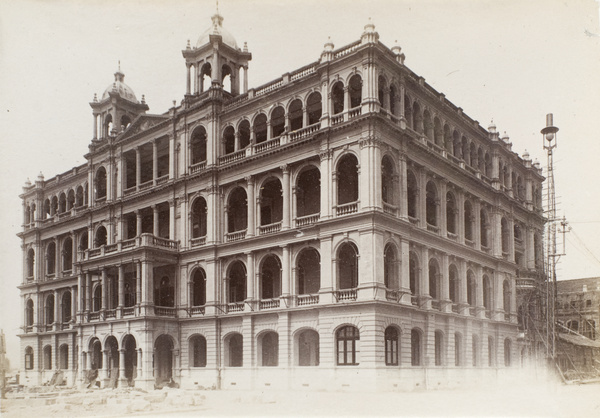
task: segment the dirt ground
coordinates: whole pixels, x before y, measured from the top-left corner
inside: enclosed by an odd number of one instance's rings
[[[105,417],[144,416],[154,417],[235,416],[387,416],[428,417],[546,417],[575,418],[600,417],[600,383],[577,385],[566,385],[547,382],[535,385],[522,384],[509,387],[483,387],[475,389],[376,393],[264,391],[217,391],[168,389],[149,391],[114,389],[77,391],[68,389],[44,393],[9,393],[1,403],[1,418],[24,417]]]

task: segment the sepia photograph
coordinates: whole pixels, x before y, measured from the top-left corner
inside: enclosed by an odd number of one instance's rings
[[[1,417],[372,416],[433,417],[600,417],[600,187],[595,179],[600,178],[600,0],[302,0],[0,0],[0,198],[0,267],[0,413]]]

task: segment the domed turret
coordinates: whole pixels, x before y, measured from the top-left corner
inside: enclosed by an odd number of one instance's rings
[[[102,101],[109,98],[111,93],[118,94],[121,98],[125,99],[134,103],[139,103],[133,91],[129,86],[124,83],[124,73],[120,69],[120,65],[119,68],[114,74],[115,80],[112,84],[107,87],[102,96]]]
[[[198,48],[210,42],[210,36],[221,36],[223,43],[237,50],[238,46],[235,38],[221,25],[224,19],[218,12],[212,16],[212,24],[199,38],[197,42],[196,47]]]

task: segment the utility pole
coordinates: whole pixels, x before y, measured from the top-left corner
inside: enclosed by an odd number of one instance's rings
[[[559,259],[564,253],[564,238],[563,241],[563,248],[561,252],[557,251],[557,229],[565,233],[566,222],[565,218],[557,218],[556,211],[556,197],[554,177],[553,151],[557,146],[557,133],[559,129],[553,125],[553,114],[546,114],[546,127],[541,130],[543,137],[543,146],[547,153],[547,176],[546,180],[547,188],[546,217],[547,215],[546,236],[546,277],[545,300],[546,308],[545,312],[546,330],[546,354],[549,361],[556,362],[556,308],[557,288],[556,283],[557,279],[556,268]]]

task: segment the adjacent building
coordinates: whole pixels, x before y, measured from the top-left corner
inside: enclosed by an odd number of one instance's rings
[[[528,311],[529,295],[543,279],[541,240],[544,222],[541,200],[543,178],[538,164],[513,152],[507,135],[501,137],[494,126],[484,129],[407,67],[400,47],[386,48],[370,22],[357,42],[338,48],[327,42],[318,60],[262,86],[249,89],[247,73],[252,56],[245,45],[240,48],[216,14],[208,31],[182,51],[187,73],[187,88],[181,103],[161,114],[148,114],[149,106],[126,85],[121,70],[102,95],[92,101],[93,129],[85,164],[48,179],[41,175],[23,188],[23,279],[20,289],[23,306],[22,367],[29,383],[46,383],[57,369],[63,369],[70,385],[97,374],[103,386],[132,385],[148,388],[174,382],[184,387],[335,389],[402,389],[462,385],[488,376],[503,377],[521,364],[525,345],[518,323],[519,303]]]

